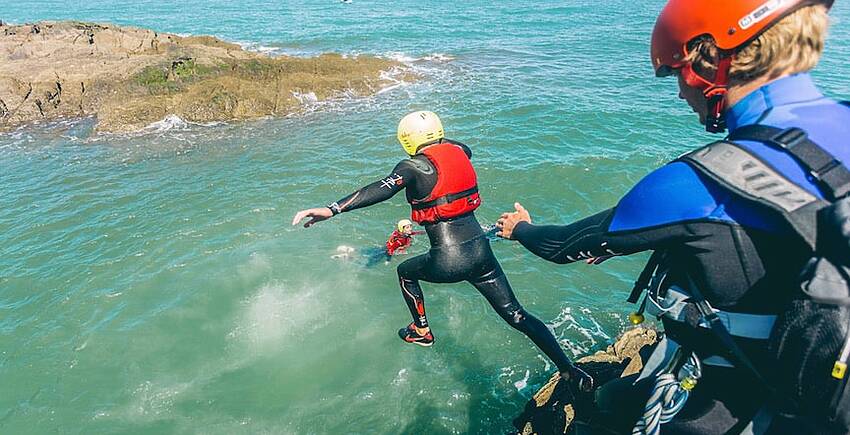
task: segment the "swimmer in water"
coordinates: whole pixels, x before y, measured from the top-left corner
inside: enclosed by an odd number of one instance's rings
[[[388,258],[394,255],[405,253],[407,248],[413,243],[413,236],[424,234],[424,231],[413,231],[412,222],[407,219],[402,219],[397,224],[397,229],[393,231],[386,243],[386,253]]]

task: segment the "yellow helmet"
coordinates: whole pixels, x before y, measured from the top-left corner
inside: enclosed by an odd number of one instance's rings
[[[399,122],[397,136],[398,139],[406,153],[412,156],[416,153],[421,146],[427,144],[435,142],[441,139],[445,136],[443,127],[439,118],[435,113],[428,111],[417,111],[407,115]]]
[[[412,222],[407,219],[403,219],[397,222],[397,228],[399,232],[403,232],[405,227],[409,225],[412,226]]]

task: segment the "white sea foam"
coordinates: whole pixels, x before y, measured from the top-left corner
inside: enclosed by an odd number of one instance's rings
[[[336,248],[336,254],[332,255],[331,258],[336,259],[346,260],[351,258],[355,254],[356,249],[350,246],[345,245],[341,245]]]
[[[424,60],[440,62],[448,62],[454,60],[455,58],[449,55],[441,53],[433,53],[435,54],[428,55],[422,58]]]
[[[149,132],[162,132],[177,129],[184,129],[188,127],[188,123],[178,116],[173,114],[170,114],[161,120],[151,123],[142,130]]]
[[[253,49],[257,52],[265,54],[269,54],[280,53],[281,49],[278,47],[266,46],[262,45],[258,45]]]
[[[591,310],[584,308],[579,309],[579,316],[574,315],[572,307],[567,306],[563,308],[559,314],[549,325],[559,339],[560,343],[569,349],[574,356],[585,354],[600,341],[608,341],[612,338],[605,333],[601,325],[593,318]],[[563,336],[572,331],[576,332],[585,338],[584,340],[577,340],[573,337],[567,338]]]
[[[284,49],[280,47],[271,46],[256,42],[236,41],[229,41],[240,46],[244,50],[248,51],[262,54],[270,56],[276,56],[286,54]]]
[[[168,114],[161,120],[154,122],[139,130],[129,134],[132,135],[144,135],[154,133],[161,133],[188,130],[191,126],[209,127],[224,124],[224,122],[216,121],[218,122],[200,123],[186,121],[179,116],[174,114]]]
[[[500,375],[499,373],[498,378],[509,377],[513,376],[515,373],[514,369],[510,367],[502,367],[500,370]]]
[[[271,57],[283,56],[300,57],[313,57],[321,53],[317,53],[293,48],[270,45],[266,45],[258,42],[244,41],[227,41],[239,45],[244,50],[265,55]]]
[[[184,392],[190,387],[190,383],[162,384],[150,381],[145,381],[136,388],[132,394],[134,400],[129,411],[129,415],[137,417],[151,417],[160,418],[170,414],[174,403],[177,396]]]
[[[252,296],[244,302],[245,308],[243,316],[238,325],[231,335],[242,339],[250,345],[259,350],[269,346],[277,346],[282,344],[292,337],[313,331],[324,325],[327,321],[326,312],[328,305],[320,302],[317,297],[317,289],[311,288],[291,289],[281,284],[273,283],[264,285]]]
[[[306,105],[315,103],[319,102],[317,95],[313,92],[301,93],[293,90],[292,94],[302,105]]]
[[[448,62],[454,60],[455,58],[449,55],[442,53],[434,53],[418,57],[414,57],[408,54],[400,52],[388,52],[383,54],[384,57],[403,63],[408,64],[423,62]]]
[[[423,89],[428,93],[430,88],[429,84],[445,80],[456,72],[456,68],[445,65],[455,58],[443,53],[437,53],[416,57],[400,52],[387,52],[377,56],[400,62],[402,66],[392,68],[382,73],[381,78],[385,84],[383,88],[377,91],[377,95],[392,92],[398,92],[404,90],[412,97],[416,89]],[[403,79],[410,76],[418,77],[414,82],[409,82]]]
[[[394,386],[399,386],[408,382],[408,370],[405,368],[401,368],[398,372],[396,376],[391,383]]]
[[[379,95],[396,89],[402,86],[406,85],[406,83],[404,82],[398,82],[400,83],[395,83],[391,85],[389,85],[381,89],[377,92],[376,91],[376,95]]]
[[[416,58],[403,53],[395,52],[385,53],[386,57],[392,60],[403,63],[411,63],[420,60],[420,58]]]

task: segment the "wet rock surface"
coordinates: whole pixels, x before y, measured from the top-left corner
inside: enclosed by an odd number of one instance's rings
[[[244,50],[240,46],[208,36],[180,36],[139,28],[80,22],[41,22],[33,24],[11,25],[0,22],[0,132],[26,123],[70,117],[96,116],[98,131],[121,132],[138,130],[169,115],[176,115],[189,122],[234,121],[297,113],[304,104],[304,94],[311,101],[320,101],[342,95],[371,95],[388,84],[382,72],[401,67],[397,62],[368,56],[347,57],[337,54],[324,54],[313,58],[273,57]]]
[[[550,379],[532,398],[526,405],[523,411],[513,422],[516,429],[515,434],[529,435],[567,434],[576,433],[572,424],[578,414],[581,419],[582,411],[590,406],[593,394],[578,393],[564,384],[557,371]],[[598,385],[610,380],[631,375],[639,372],[643,366],[641,351],[658,340],[658,332],[653,329],[639,327],[625,331],[616,341],[605,350],[576,360],[577,365],[593,376]]]

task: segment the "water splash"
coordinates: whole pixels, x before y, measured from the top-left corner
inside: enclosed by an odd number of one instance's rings
[[[274,350],[328,324],[327,312],[328,306],[319,300],[320,290],[317,286],[308,286],[293,289],[281,283],[270,283],[262,286],[250,297],[243,301],[243,313],[236,326],[229,336],[246,344],[255,351]]]
[[[560,343],[570,351],[573,356],[583,355],[590,351],[593,347],[600,343],[609,341],[613,338],[606,333],[594,316],[592,310],[583,307],[578,309],[579,315],[574,315],[572,306],[567,306],[562,308],[559,315],[548,325],[555,333]],[[576,333],[585,339],[580,340],[575,337]]]
[[[178,116],[173,114],[170,114],[161,120],[150,124],[143,129],[145,131],[151,133],[163,132],[178,129],[186,129],[189,125],[188,123]]]

